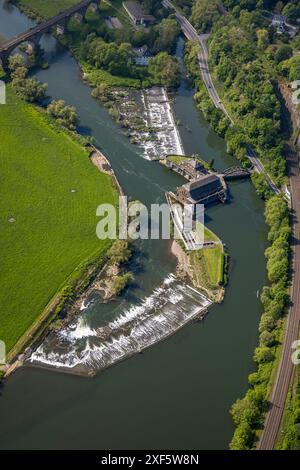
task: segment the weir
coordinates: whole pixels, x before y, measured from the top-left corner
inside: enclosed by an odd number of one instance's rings
[[[151,295],[147,297],[139,304],[119,313],[114,320],[98,327],[91,327],[89,320],[89,304],[83,304],[79,318],[72,324],[60,332],[51,334],[38,349],[29,357],[29,363],[76,374],[93,375],[148,348],[172,335],[192,320],[204,317],[208,308],[212,303],[209,299],[191,287],[178,280],[174,275],[170,274],[159,288],[155,289]]]

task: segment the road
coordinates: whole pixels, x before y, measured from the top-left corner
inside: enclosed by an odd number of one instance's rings
[[[209,95],[216,108],[221,110],[227,117],[232,125],[234,122],[221,100],[215,87],[210,73],[208,61],[208,55],[207,40],[210,34],[198,34],[195,28],[191,24],[173,5],[170,0],[163,0],[163,5],[167,8],[174,10],[177,19],[186,38],[199,44],[198,60],[202,79],[205,85]],[[275,194],[279,195],[280,191],[266,170],[263,164],[252,149],[248,148],[247,155],[257,173],[264,173],[268,181],[270,187]]]
[[[291,306],[288,318],[281,359],[278,369],[276,378],[270,398],[271,406],[266,418],[264,431],[258,446],[258,450],[273,450],[280,426],[286,399],[294,368],[291,358],[292,354],[292,345],[294,341],[298,339],[300,320],[300,272],[299,268],[300,264],[300,186],[299,163],[299,156],[288,156],[288,162],[292,199],[293,234],[292,251],[292,262],[293,282],[291,292]]]
[[[216,108],[221,109],[228,117],[231,122],[233,122],[227,111],[221,101],[217,91],[212,80],[209,69],[208,60],[208,51],[206,41],[210,35],[198,35],[197,31],[185,17],[178,12],[169,0],[164,0],[163,5],[167,8],[175,10],[175,14],[183,32],[187,39],[196,42],[200,45],[198,56],[199,63],[202,79],[206,87],[210,97],[214,104]]]

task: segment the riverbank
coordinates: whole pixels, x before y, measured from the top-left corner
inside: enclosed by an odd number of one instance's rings
[[[194,287],[204,294],[215,303],[222,303],[225,295],[225,289],[222,284],[226,285],[225,279],[228,271],[228,259],[221,241],[216,245],[212,247],[205,247],[201,249],[190,252],[185,251],[181,243],[180,242],[173,240],[171,251],[178,260],[177,274],[180,279],[191,282]]]
[[[179,281],[171,274],[164,281],[151,295],[142,301],[139,307],[132,308],[110,322],[102,324],[97,328],[92,328],[87,325],[84,316],[77,318],[72,322],[65,325],[40,345],[29,358],[28,363],[38,366],[66,372],[77,375],[93,376],[114,365],[144,351],[178,332],[182,328],[195,319],[203,319],[212,303],[209,299],[188,285]],[[88,308],[88,302],[92,302],[92,297],[90,296],[84,299],[81,310]],[[80,346],[80,342],[84,337],[87,342],[84,350]],[[53,343],[57,344],[58,353],[53,350]],[[177,309],[173,308],[176,303]]]
[[[6,342],[9,361],[32,342],[32,338],[41,335],[51,320],[58,314],[65,303],[76,291],[80,291],[94,274],[94,270],[101,264],[110,243],[97,240],[94,236],[94,199],[116,205],[117,195],[110,176],[99,173],[89,162],[88,153],[72,136],[54,123],[41,110],[23,102],[8,86],[7,105],[1,107],[1,153],[5,182],[2,188],[1,211],[4,230],[1,244],[2,258],[2,280],[1,311],[4,316],[1,320],[1,338]],[[11,124],[7,133],[7,123]],[[30,126],[30,137],[27,133]],[[22,199],[18,196],[22,191]],[[11,190],[18,187],[18,191]]]

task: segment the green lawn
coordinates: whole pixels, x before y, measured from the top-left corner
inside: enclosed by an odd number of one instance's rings
[[[223,245],[221,244],[212,247],[206,248],[196,251],[191,252],[189,255],[190,262],[193,269],[195,280],[197,285],[213,291],[218,290],[223,279],[224,256],[224,252]]]
[[[55,15],[63,11],[76,4],[80,3],[81,0],[18,0],[19,3],[25,8],[29,9],[38,15],[47,18]],[[124,9],[122,5],[123,0],[102,0],[100,4],[100,16],[118,16],[122,23],[128,26],[130,23],[129,18]]]
[[[26,8],[28,8],[36,13],[41,16],[45,17],[49,17],[54,16],[59,13],[80,2],[80,0],[19,0],[19,3]]]
[[[204,226],[204,240],[207,241],[212,241],[221,243],[221,241],[217,235],[209,229],[208,228],[205,224]],[[197,233],[199,230],[200,237],[202,234],[202,224],[199,224],[201,223],[197,221],[196,224],[196,229]]]
[[[171,156],[167,156],[167,160],[168,160],[176,164],[176,165],[180,165],[182,163],[186,160],[190,160],[192,158],[188,156],[173,155],[169,155]]]
[[[86,78],[92,87],[96,87],[103,83],[104,83],[111,87],[120,87],[141,88],[141,81],[130,77],[124,77],[110,74],[109,72],[103,69],[91,69],[91,67],[83,64],[81,64],[82,68],[85,73]]]
[[[0,257],[1,261],[0,282],[0,338],[6,342],[8,351],[41,314],[46,306],[81,263],[106,250],[109,243],[97,240],[95,232],[97,220],[96,215],[96,207],[103,202],[116,204],[117,194],[109,176],[100,173],[89,161],[87,154],[78,143],[49,123],[48,119],[39,111],[23,102],[8,89],[8,104],[0,106],[0,186],[1,190],[0,207]]]

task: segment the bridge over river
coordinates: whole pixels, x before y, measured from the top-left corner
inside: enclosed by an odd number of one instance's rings
[[[6,68],[8,63],[9,57],[14,50],[24,42],[30,43],[33,48],[38,44],[43,34],[50,32],[56,26],[56,33],[60,35],[65,33],[66,28],[69,21],[72,17],[75,17],[77,21],[82,22],[89,8],[96,12],[100,4],[101,0],[84,0],[40,24],[5,42],[0,47],[0,61],[3,67]]]

